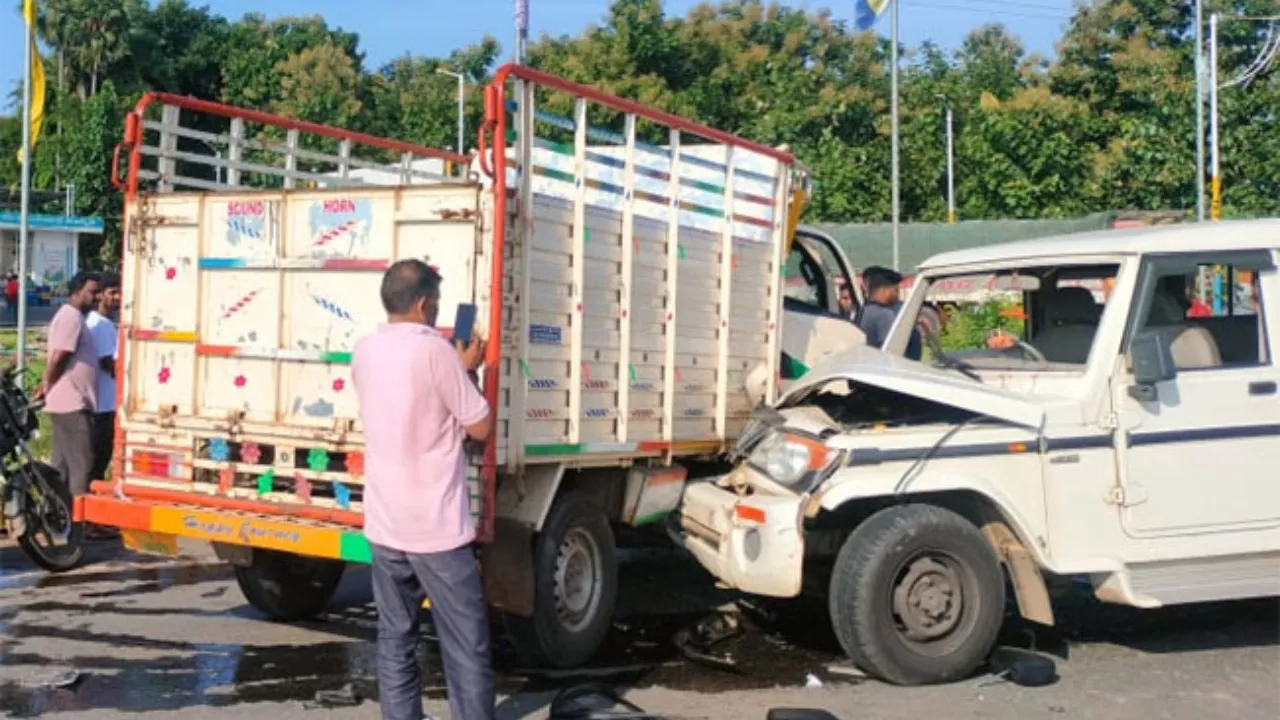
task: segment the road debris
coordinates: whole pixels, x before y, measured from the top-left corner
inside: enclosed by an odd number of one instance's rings
[[[626,718],[630,720],[663,720],[663,716],[648,713],[633,703],[622,698],[613,687],[599,683],[591,683],[564,689],[554,697],[549,706],[548,716],[549,720],[604,720],[608,718]]]
[[[826,667],[826,671],[830,674],[859,679],[868,679],[867,674],[860,669],[852,665],[833,664]]]
[[[325,690],[317,691],[313,700],[305,702],[303,706],[309,709],[332,709],[354,707],[358,706],[363,702],[363,698],[356,691],[353,684],[349,683],[337,690]]]
[[[73,668],[53,668],[41,673],[37,677],[23,683],[23,687],[32,688],[65,689],[73,687],[83,679],[83,673]]]
[[[984,686],[1002,681],[1007,681],[1025,687],[1040,687],[1052,684],[1058,679],[1056,664],[1053,659],[1039,652],[1011,647],[998,647],[992,653],[988,661],[990,676],[993,680],[983,683]]]
[[[713,654],[710,650],[713,645],[742,634],[743,629],[741,616],[735,613],[719,611],[688,627],[681,629],[674,638],[675,645],[686,659],[707,666],[730,671],[737,671],[737,661],[729,654]]]

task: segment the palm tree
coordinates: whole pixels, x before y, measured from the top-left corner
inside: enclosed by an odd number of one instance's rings
[[[66,8],[67,0],[43,0],[38,7],[39,15],[37,19],[37,36],[42,42],[55,50],[57,54],[58,66],[58,83],[57,87],[60,92],[65,88],[64,48],[67,34],[66,23]],[[24,4],[20,0],[19,5]]]
[[[128,53],[130,20],[138,10],[147,8],[144,0],[41,0],[37,30],[39,38],[57,51],[59,66],[58,88],[64,89],[70,81],[82,99],[96,94],[100,79],[105,72]]]

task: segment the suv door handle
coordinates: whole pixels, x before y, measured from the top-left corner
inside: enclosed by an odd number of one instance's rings
[[[1258,381],[1249,384],[1248,388],[1250,396],[1271,395],[1277,394],[1277,383],[1273,381]]]

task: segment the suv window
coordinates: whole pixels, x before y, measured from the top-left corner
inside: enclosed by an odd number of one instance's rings
[[[1166,256],[1150,260],[1143,279],[1141,302],[1138,308],[1142,322],[1137,325],[1137,333],[1160,333],[1168,338],[1176,368],[1181,371],[1270,365],[1271,361],[1264,322],[1264,299],[1261,294],[1259,273],[1272,271],[1272,261],[1268,253],[1230,253],[1222,255]]]
[[[783,274],[783,295],[792,307],[798,304],[813,314],[839,314],[838,300],[844,281],[840,263],[834,254],[822,242],[810,242],[798,236],[793,243],[785,264]]]
[[[979,370],[1052,370],[1079,371],[1087,362],[1094,343],[1094,338],[1119,267],[1115,264],[1096,266],[1036,266],[985,273],[930,278],[924,307],[943,308],[941,331],[934,331],[929,322],[923,325],[932,356],[961,360]]]

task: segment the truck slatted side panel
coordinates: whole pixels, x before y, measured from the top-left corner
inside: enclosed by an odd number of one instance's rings
[[[511,229],[497,241],[509,266],[494,276],[520,285],[502,289],[517,304],[499,313],[503,352],[501,414],[511,420],[497,461],[512,469],[527,461],[568,460],[579,464],[614,463],[621,457],[698,454],[713,451],[732,441],[745,425],[752,404],[745,387],[754,376],[773,394],[778,367],[777,327],[781,317],[779,274],[795,165],[789,155],[519,66],[504,67],[486,97],[487,132],[512,144],[480,158]],[[505,168],[495,172],[493,157],[505,157]]]

